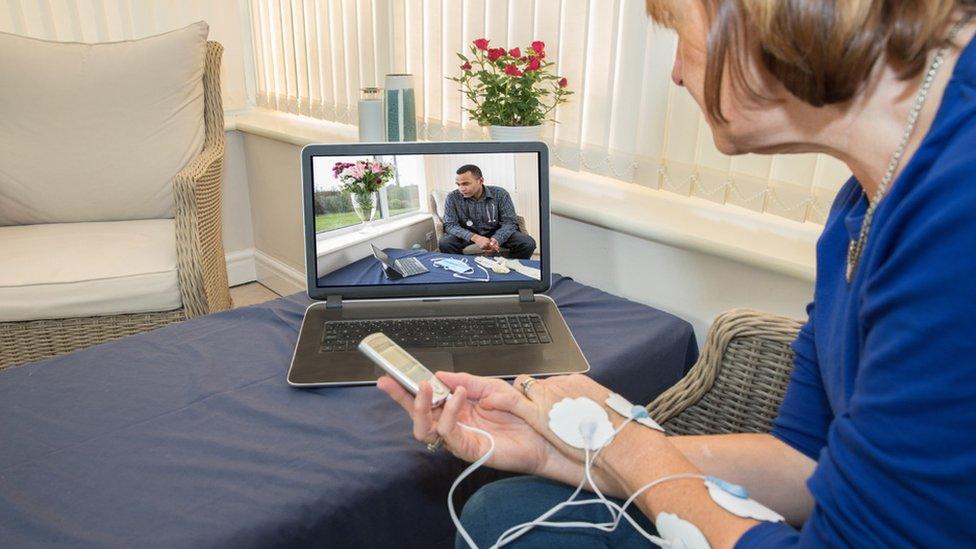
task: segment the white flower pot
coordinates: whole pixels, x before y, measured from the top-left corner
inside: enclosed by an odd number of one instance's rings
[[[505,126],[491,125],[489,128],[489,133],[492,140],[501,141],[541,141],[543,125],[527,126]]]

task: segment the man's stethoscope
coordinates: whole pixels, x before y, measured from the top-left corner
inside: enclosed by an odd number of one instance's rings
[[[497,207],[494,202],[488,203],[486,199],[484,206],[486,218],[488,223],[495,223],[498,221],[497,216]],[[469,219],[465,222],[467,227],[471,227],[474,225],[473,220]]]

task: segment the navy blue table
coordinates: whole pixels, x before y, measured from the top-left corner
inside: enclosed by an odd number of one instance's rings
[[[491,271],[487,273],[476,265],[475,257],[456,254],[448,254],[423,250],[408,250],[391,248],[385,250],[391,261],[406,257],[416,257],[429,271],[425,273],[396,280],[387,278],[379,261],[371,255],[351,263],[319,278],[318,283],[319,287],[337,286],[403,284],[462,283],[472,280],[455,278],[452,272],[434,266],[432,261],[438,258],[449,258],[465,260],[475,272],[465,276],[479,281],[487,278],[486,282],[520,281],[533,280],[529,277],[514,271],[503,274],[496,273]],[[536,260],[519,260],[522,264],[536,269],[540,269],[540,262]]]
[[[284,379],[307,298],[299,294],[266,303],[206,316],[59,357],[0,372],[0,547],[25,547],[41,545],[264,547],[271,546],[450,547],[455,534],[445,505],[448,487],[464,465],[445,452],[432,454],[412,438],[407,416],[373,386],[303,390],[288,387]],[[697,349],[691,325],[672,316],[556,276],[551,292],[592,366],[592,377],[636,402],[646,402],[680,378],[697,357]],[[479,485],[500,475],[494,471],[483,471],[463,485],[458,504]]]

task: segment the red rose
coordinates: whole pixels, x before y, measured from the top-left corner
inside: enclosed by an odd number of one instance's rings
[[[522,71],[517,68],[514,63],[511,63],[506,65],[504,70],[505,74],[510,75],[508,76],[519,77],[523,75]]]
[[[545,46],[544,42],[540,41],[534,41],[531,45],[532,50],[538,55],[543,56],[544,54],[544,50]]]
[[[558,82],[559,87],[561,88],[565,88],[568,84],[567,78],[563,77]]]
[[[521,53],[520,49],[518,47],[511,49],[508,53],[514,58],[519,58],[521,57]]]
[[[472,69],[472,65],[470,63],[466,61],[464,64],[460,65],[460,68],[463,70],[468,71]]]
[[[529,71],[535,71],[539,69],[541,65],[541,61],[538,57],[534,57],[529,60],[526,70]]]
[[[493,62],[506,54],[504,48],[493,48],[488,50],[488,54],[487,54],[489,61]]]
[[[473,41],[475,47],[480,50],[487,50],[488,48],[489,40],[485,38],[480,38]]]

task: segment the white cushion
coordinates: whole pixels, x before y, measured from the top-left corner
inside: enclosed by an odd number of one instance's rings
[[[172,219],[115,222],[52,224],[0,227],[0,321],[47,319],[173,310],[182,307],[176,264],[175,227]]]
[[[208,25],[200,22],[172,32],[139,40],[97,44],[53,42],[0,33],[0,210],[0,225],[141,219],[173,217],[172,177],[200,153],[204,139],[204,106],[203,75]]]

